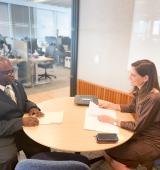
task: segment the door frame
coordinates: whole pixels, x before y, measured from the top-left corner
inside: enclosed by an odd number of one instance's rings
[[[72,16],[71,23],[71,65],[70,82],[70,96],[72,96],[76,95],[77,89],[77,71],[78,55],[78,37],[79,21],[79,0],[72,0],[72,11],[71,18]]]

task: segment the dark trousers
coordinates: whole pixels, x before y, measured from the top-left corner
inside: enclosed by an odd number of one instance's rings
[[[44,146],[34,141],[25,134],[23,130],[22,130],[15,133],[15,139],[16,145],[14,144],[11,145],[6,147],[6,150],[4,147],[4,158],[3,162],[0,162],[0,170],[14,170],[15,167],[18,161],[17,156],[17,151],[23,150],[27,158],[29,158],[36,154],[43,152],[50,152],[50,148]],[[17,145],[17,149],[16,147]]]
[[[14,142],[14,140],[10,140],[12,141],[10,143],[6,143],[6,146],[4,145],[0,147],[0,170],[14,170],[14,168],[17,162],[18,162],[17,157],[17,150],[16,146]]]
[[[18,162],[17,157],[16,155],[14,158],[13,156],[13,158],[9,160],[4,163],[0,164],[0,170],[14,170],[17,163]]]
[[[34,141],[26,135],[24,131],[22,130],[15,133],[15,139],[18,151],[23,150],[23,151],[25,154],[27,158],[31,158],[33,155],[43,152],[50,152],[50,148],[42,145]]]

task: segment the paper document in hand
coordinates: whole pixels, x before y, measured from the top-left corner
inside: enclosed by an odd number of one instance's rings
[[[63,112],[45,112],[44,117],[39,118],[39,124],[46,124],[57,123],[61,123],[63,120]]]
[[[111,117],[116,118],[116,112],[113,110],[100,108],[99,106],[92,102],[90,102],[88,111],[90,115],[95,116],[103,115],[107,115]]]
[[[92,130],[104,132],[109,133],[118,133],[118,129],[117,127],[113,125],[108,123],[104,123],[99,121],[98,118],[99,115],[106,115],[110,116],[114,118],[116,118],[116,112],[112,110],[104,109],[100,108],[95,104],[91,102],[90,103],[89,107],[90,108],[86,109],[85,117],[85,121],[84,128],[88,130]]]

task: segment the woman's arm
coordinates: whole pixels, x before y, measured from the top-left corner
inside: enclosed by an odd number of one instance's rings
[[[120,104],[120,111],[125,112],[131,113],[135,113],[136,111],[135,112],[136,102],[136,97],[133,97],[130,103],[128,104]]]
[[[137,133],[142,132],[144,130],[153,123],[156,122],[160,121],[160,95],[155,95],[153,96],[152,96],[147,100],[146,101],[140,109],[139,112],[139,118],[136,119],[135,122],[131,122],[121,121],[121,127],[129,130],[135,131]]]
[[[119,104],[115,104],[111,102],[105,101],[106,102],[101,102],[99,103],[99,107],[106,109],[110,109],[120,111],[120,105]]]
[[[114,125],[117,126],[121,127],[121,121],[117,119],[113,118],[109,116],[104,115],[100,115],[99,117],[98,115],[98,120],[105,123],[109,123]]]
[[[157,95],[153,96],[144,103],[139,112],[139,116],[140,115],[135,121],[124,121],[112,118],[108,116],[104,115],[99,116],[98,119],[103,122],[110,123],[131,131],[135,131],[137,133],[141,132],[147,128],[148,126],[154,122],[160,122],[160,95]]]
[[[107,101],[100,101],[99,106],[100,107],[106,109],[110,109],[124,112],[135,113],[136,98],[134,97],[129,104],[117,104]]]

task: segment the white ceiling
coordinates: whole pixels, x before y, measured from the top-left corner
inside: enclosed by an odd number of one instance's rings
[[[27,1],[32,1],[33,2],[46,4],[51,5],[59,6],[69,8],[71,8],[72,0],[29,0]]]

